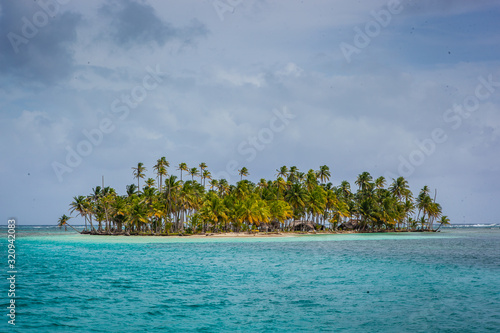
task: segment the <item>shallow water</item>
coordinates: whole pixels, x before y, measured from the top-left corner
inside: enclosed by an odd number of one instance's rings
[[[119,332],[242,331],[246,332],[271,331],[416,332],[496,332],[500,326],[500,231],[499,227],[446,229],[439,233],[427,234],[359,234],[266,238],[206,238],[124,237],[80,235],[51,228],[19,227],[17,231],[16,332]],[[6,236],[3,228],[3,257],[6,258]],[[5,315],[0,327],[9,329]],[[4,280],[0,286],[5,292],[9,288]],[[3,305],[9,301],[2,296]],[[3,272],[7,271],[5,258]]]

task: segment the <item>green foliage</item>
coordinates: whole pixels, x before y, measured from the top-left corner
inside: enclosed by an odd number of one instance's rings
[[[352,192],[350,183],[344,180],[337,186],[327,182],[331,177],[330,169],[325,164],[316,171],[311,169],[306,173],[300,172],[296,166],[278,168],[275,180],[260,179],[258,184],[243,178],[250,174],[245,166],[238,171],[242,179],[235,184],[230,184],[224,179],[213,179],[204,162],[197,167],[189,168],[186,163],[179,163],[180,180],[174,175],[168,175],[169,162],[162,156],[153,167],[156,177],[147,179],[141,192],[139,180],[146,178],[146,167],[140,162],[133,169],[137,184],[127,185],[125,195],[118,195],[113,188],[96,186],[89,195],[75,196],[70,205],[70,211],[85,219],[85,229],[94,232],[103,232],[141,234],[158,234],[245,231],[293,230],[293,220],[304,220],[316,230],[335,230],[345,227],[348,222],[357,229],[368,231],[407,229],[432,229],[435,221],[442,225],[449,224],[449,218],[442,216],[442,208],[430,195],[430,190],[426,185],[414,200],[407,181],[402,176],[396,179],[386,188],[387,180],[383,177],[374,178],[367,172],[362,173],[356,178],[357,192]],[[64,215],[59,221],[59,225],[66,225],[70,217]],[[191,180],[182,180],[183,171],[191,174]]]

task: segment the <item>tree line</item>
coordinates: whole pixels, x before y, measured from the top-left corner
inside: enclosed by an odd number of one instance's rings
[[[120,196],[114,188],[97,186],[87,195],[75,196],[70,204],[70,213],[83,217],[85,224],[83,233],[114,234],[185,234],[251,231],[255,232],[322,231],[354,230],[367,232],[407,230],[412,231],[434,230],[437,223],[440,227],[449,223],[448,217],[443,215],[441,205],[431,195],[429,187],[425,185],[415,197],[404,177],[394,178],[389,185],[384,177],[373,178],[368,172],[361,173],[355,180],[355,192],[348,181],[343,181],[336,187],[330,181],[331,173],[329,167],[324,165],[317,170],[302,172],[295,166],[290,167],[284,166],[276,170],[276,178],[272,180],[261,179],[258,184],[242,178],[249,176],[249,171],[245,166],[239,170],[240,180],[234,185],[223,179],[213,179],[205,163],[189,168],[186,163],[180,163],[176,168],[180,173],[180,177],[168,174],[169,162],[162,156],[153,167],[156,178],[146,178],[147,169],[142,162],[133,167],[133,175],[137,182],[126,186],[126,193]],[[68,225],[69,216],[63,215],[59,220],[59,226]]]

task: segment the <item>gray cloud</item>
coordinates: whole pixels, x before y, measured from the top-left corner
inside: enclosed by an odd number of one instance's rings
[[[32,19],[39,8],[33,1],[3,1],[0,10],[0,99],[2,144],[0,151],[5,158],[0,161],[0,185],[10,191],[0,195],[2,216],[17,215],[25,223],[53,223],[67,208],[73,194],[86,194],[105,177],[106,183],[123,193],[125,185],[133,182],[131,167],[140,161],[148,167],[148,177],[153,175],[152,166],[158,157],[165,155],[172,165],[168,172],[178,175],[175,165],[185,161],[190,167],[205,161],[213,174],[226,170],[227,163],[232,160],[250,169],[250,179],[273,178],[277,167],[296,164],[303,172],[327,163],[331,168],[333,184],[345,179],[353,183],[359,172],[368,171],[375,176],[397,171],[400,156],[407,158],[436,127],[444,128],[448,137],[408,178],[414,192],[426,184],[438,189],[438,199],[453,222],[497,221],[494,205],[498,200],[500,153],[500,87],[456,130],[443,120],[443,112],[475,92],[479,76],[492,75],[495,82],[500,82],[495,12],[500,8],[480,7],[479,2],[455,1],[457,8],[443,7],[422,1],[424,8],[408,7],[347,65],[339,48],[339,42],[352,42],[355,35],[354,27],[364,28],[372,10],[384,9],[388,0],[328,1],[319,0],[286,2],[246,1],[226,13],[223,22],[209,1],[122,1],[89,0],[69,3],[27,44],[21,44],[17,55],[6,36],[9,31],[22,31],[22,16]],[[83,140],[88,140],[83,131],[95,130],[106,116],[112,119],[116,129],[109,133],[60,184],[51,166],[52,161],[65,162],[68,146],[75,148]],[[275,108],[287,107],[296,117],[249,161],[249,155],[238,151],[238,145],[268,126]],[[111,111],[111,103],[142,84],[146,68],[161,68],[161,83],[123,120]],[[258,3],[260,10],[253,10],[253,4]]]
[[[61,5],[57,10],[45,10],[34,2],[28,1],[7,1],[2,4],[0,23],[1,36],[0,41],[0,71],[11,83],[19,80],[19,84],[26,86],[39,83],[50,84],[67,77],[73,70],[73,58],[72,47],[76,41],[76,29],[81,22],[82,18],[78,13],[64,11]]]
[[[190,44],[200,37],[206,36],[208,32],[205,26],[197,20],[193,20],[188,26],[182,28],[178,28],[167,22],[165,22],[158,16],[153,7],[145,3],[139,3],[132,0],[124,1],[110,1],[100,8],[100,13],[105,19],[110,20],[110,30],[107,34],[109,38],[122,47],[127,49],[137,45],[146,45],[152,42],[156,42],[160,46],[164,46],[166,42],[174,41],[178,41],[185,44]]]
[[[444,1],[424,0],[403,0],[400,1],[405,8],[403,15],[425,14],[426,15],[453,15],[470,12],[490,9],[498,6],[498,1],[494,0],[483,0],[479,1],[461,0],[448,0]]]

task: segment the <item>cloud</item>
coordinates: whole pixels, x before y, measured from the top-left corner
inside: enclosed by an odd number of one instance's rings
[[[371,0],[326,2],[322,0],[280,2],[244,1],[221,21],[210,1],[201,6],[196,0],[184,1],[102,0],[73,1],[61,7],[27,44],[20,44],[17,54],[6,36],[10,31],[22,34],[24,16],[33,23],[33,16],[42,10],[37,1],[2,1],[0,7],[0,127],[4,144],[0,148],[5,159],[0,163],[1,181],[8,188],[19,188],[18,179],[23,184],[15,199],[2,196],[3,210],[9,207],[30,223],[49,223],[67,210],[67,204],[72,195],[89,191],[105,174],[106,182],[123,192],[125,184],[132,183],[131,166],[140,161],[148,166],[148,177],[157,158],[164,155],[174,165],[186,161],[191,167],[206,161],[213,174],[224,170],[231,159],[250,168],[251,178],[274,178],[276,167],[296,165],[303,171],[325,164],[331,166],[334,184],[345,178],[352,182],[359,173],[367,170],[375,176],[398,171],[399,156],[407,157],[437,127],[444,128],[448,137],[408,179],[415,189],[426,184],[437,187],[447,215],[476,217],[474,206],[484,198],[482,192],[498,200],[498,180],[493,179],[500,163],[499,88],[455,131],[443,119],[443,113],[475,92],[479,76],[493,75],[494,82],[500,82],[499,62],[497,6],[491,1],[404,1],[404,9],[348,66],[339,49],[340,41],[352,43],[355,34],[354,27],[364,28],[367,21],[372,20],[371,11],[385,9],[389,0]],[[116,129],[103,137],[102,141],[60,184],[51,167],[51,161],[65,162],[67,145],[75,148],[80,141],[87,140],[84,132],[97,128],[105,117],[112,119]],[[154,69],[158,65],[164,75],[156,88],[123,120],[111,111],[112,102],[142,85],[148,66]],[[273,110],[287,107],[296,117],[270,140],[251,162],[237,147],[270,126]],[[37,198],[38,205],[23,210],[22,202],[28,194]],[[491,222],[496,216],[492,209],[479,212]],[[50,197],[53,204],[42,206],[42,196]],[[467,196],[474,199],[466,204],[455,204]],[[51,218],[39,222],[38,215]],[[178,175],[174,166],[168,171]]]
[[[154,42],[161,47],[171,41],[177,41],[183,44],[190,44],[194,43],[196,39],[206,36],[208,32],[205,26],[195,19],[187,26],[182,28],[178,28],[167,22],[165,22],[158,16],[153,7],[145,3],[139,3],[132,0],[124,1],[109,1],[100,8],[100,13],[105,19],[110,21],[108,36],[115,43],[123,48],[128,49],[138,45],[147,45],[152,42]]]
[[[82,19],[81,15],[72,12],[64,11],[63,6],[58,6],[57,9],[48,10],[31,1],[3,1],[0,20],[0,29],[2,37],[0,41],[0,73],[10,81],[19,81],[26,85],[40,84],[47,85],[68,77],[73,70],[73,55],[72,48],[77,38],[76,30]]]
[[[143,127],[142,126],[140,127],[134,128],[133,133],[130,135],[134,138],[142,140],[151,140],[155,141],[160,139],[164,137],[163,136],[162,134]]]
[[[401,2],[405,9],[404,10],[403,15],[412,15],[419,14],[443,16],[448,16],[459,15],[465,13],[470,13],[476,11],[481,11],[488,10],[492,8],[498,7],[498,1],[494,0],[484,0],[480,1],[460,0],[443,1],[425,0],[403,0]]]
[[[248,75],[239,73],[235,71],[218,70],[216,74],[216,78],[221,82],[225,82],[235,86],[242,86],[247,84],[252,85],[256,87],[261,87],[265,82],[264,75],[261,73],[253,75]]]
[[[14,131],[11,138],[17,147],[24,146],[31,146],[31,151],[39,153],[52,151],[55,146],[60,146],[67,142],[68,137],[71,132],[73,126],[73,122],[64,117],[56,120],[49,116],[47,112],[37,111],[32,111],[24,110],[18,118],[14,119],[12,123]]]
[[[283,70],[280,70],[275,73],[279,76],[287,76],[300,77],[304,70],[298,66],[294,63],[293,62],[289,62],[285,67]]]

